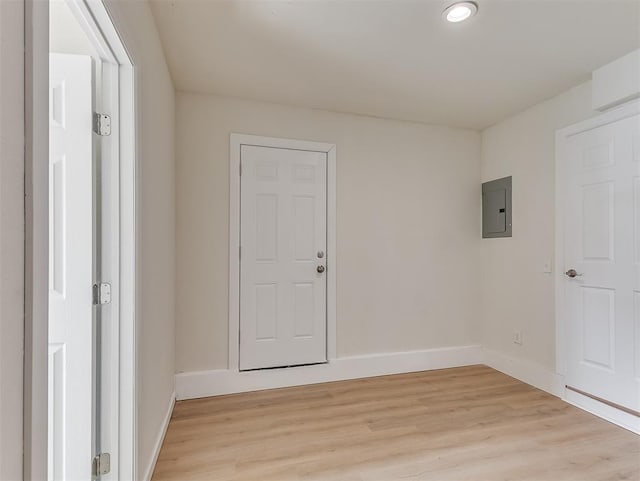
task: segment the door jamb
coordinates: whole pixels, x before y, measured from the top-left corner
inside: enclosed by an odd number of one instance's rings
[[[26,191],[25,204],[25,326],[24,469],[25,479],[47,479],[47,408],[48,256],[48,163],[41,160],[48,159],[49,25],[49,1],[25,0],[25,187]],[[112,225],[117,229],[114,235],[116,252],[112,256],[113,283],[120,288],[112,296],[120,301],[114,316],[119,326],[119,343],[114,364],[119,381],[119,393],[112,402],[119,404],[118,435],[118,472],[115,479],[135,479],[137,454],[136,391],[137,354],[136,350],[137,220],[136,89],[134,65],[104,3],[100,0],[68,0],[92,31],[89,38],[103,41],[97,50],[114,61],[114,80],[119,86],[119,94],[113,105],[114,127],[119,129],[119,141],[112,151],[120,188],[113,193]]]
[[[564,256],[564,187],[567,175],[564,162],[565,156],[566,139],[574,135],[606,125],[635,115],[640,114],[640,101],[634,100],[588,119],[556,131],[555,146],[555,267],[555,317],[556,339],[556,372],[563,377],[567,374],[567,352],[568,334],[566,330],[565,299],[565,276],[564,272],[566,267]],[[566,390],[563,386],[562,393],[562,399],[566,397]]]
[[[228,325],[228,369],[239,373],[240,293],[240,261],[239,257],[240,245],[240,153],[241,145],[247,145],[327,153],[327,249],[329,264],[327,270],[327,361],[336,360],[336,334],[337,330],[336,317],[336,281],[337,277],[336,230],[336,144],[231,133],[230,138],[230,160],[229,180],[230,184],[229,249],[229,299],[228,310],[229,314]]]
[[[108,400],[110,412],[118,413],[108,427],[111,433],[111,441],[117,449],[117,479],[135,479],[137,471],[136,375],[137,369],[136,337],[137,333],[136,312],[137,212],[136,194],[137,190],[136,122],[135,114],[136,88],[134,63],[104,2],[100,0],[69,0],[80,7],[97,43],[102,44],[105,57],[110,59],[109,65],[102,64],[106,74],[109,69],[110,79],[117,90],[117,98],[111,100],[112,131],[119,134],[111,146],[112,176],[108,199],[110,210],[110,246],[109,259],[111,278],[99,280],[112,283],[112,312],[110,321],[118,326],[113,329],[111,343],[107,342],[111,359],[110,365],[112,382],[116,386],[117,394]]]

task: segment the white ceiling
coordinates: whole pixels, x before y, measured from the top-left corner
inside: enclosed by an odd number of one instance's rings
[[[220,94],[299,106],[480,129],[587,80],[592,70],[640,47],[640,0],[479,0],[479,15],[459,25],[443,22],[441,12],[453,0],[294,0],[290,1],[246,0],[152,0],[152,8],[177,90]]]

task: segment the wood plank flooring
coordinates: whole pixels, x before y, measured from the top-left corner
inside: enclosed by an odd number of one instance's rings
[[[505,480],[566,481],[640,480],[640,437],[565,403],[557,398],[484,366],[473,366],[216,397],[177,403],[153,477],[154,481],[461,481],[500,481]]]

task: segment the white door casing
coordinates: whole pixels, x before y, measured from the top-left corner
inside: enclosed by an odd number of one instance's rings
[[[50,54],[50,158],[49,179],[50,233],[49,246],[50,250],[49,351],[49,480],[91,480],[92,442],[92,323],[92,95],[92,60],[89,56]]]
[[[109,322],[120,331],[109,345],[115,360],[110,376],[116,384],[109,391],[109,396],[102,399],[102,411],[107,401],[118,415],[110,417],[116,433],[107,448],[111,454],[111,472],[106,478],[134,479],[137,475],[135,468],[137,426],[135,422],[136,402],[136,293],[137,221],[139,207],[136,202],[137,176],[137,155],[136,146],[140,136],[135,127],[137,118],[135,68],[124,44],[125,38],[114,27],[122,13],[103,0],[67,0],[96,48],[103,63],[110,62],[116,70],[115,81],[110,87],[108,105],[103,112],[112,114],[112,133],[109,138],[110,150],[109,161],[117,184],[112,192],[114,209],[111,229],[118,248],[111,257],[113,265],[112,311],[116,314]],[[49,2],[30,2],[31,8],[25,9],[25,25],[33,26],[25,36],[27,76],[30,80],[25,87],[29,93],[25,124],[25,151],[26,159],[25,184],[28,188],[25,207],[27,212],[26,237],[26,257],[31,260],[27,270],[25,327],[25,363],[24,468],[25,476],[46,480],[47,470],[48,401],[47,396],[48,360],[49,236],[49,162],[41,160],[48,158],[49,142]],[[102,161],[106,158],[103,148]]]
[[[590,123],[558,134],[558,193],[562,228],[559,256],[558,316],[563,326],[559,340],[566,347],[558,352],[564,356],[566,385],[571,388],[635,412],[640,412],[640,133],[640,118],[637,114],[594,125]],[[578,275],[572,278],[563,273],[573,268]]]
[[[111,135],[100,138],[100,175],[95,175],[100,191],[99,216],[94,223],[100,223],[102,233],[96,233],[95,242],[102,244],[96,264],[101,266],[101,274],[93,280],[111,283],[111,302],[98,308],[101,318],[95,330],[100,329],[101,339],[101,365],[95,367],[100,373],[98,396],[100,423],[98,446],[100,452],[110,454],[110,473],[100,479],[133,479],[137,477],[135,467],[137,427],[135,422],[136,402],[136,300],[137,284],[136,277],[137,235],[136,220],[139,216],[139,207],[136,202],[137,176],[137,163],[136,146],[140,133],[136,131],[136,86],[133,62],[124,43],[125,39],[115,28],[118,12],[110,10],[111,5],[101,0],[66,0],[96,51],[101,65],[101,81],[96,96],[95,108],[111,117]]]
[[[326,269],[329,261],[327,250],[327,210],[326,197],[327,153],[321,152],[243,145],[240,152],[242,169],[241,192],[240,329],[240,370],[319,363],[327,361],[327,348]]]
[[[336,204],[337,153],[335,144],[282,138],[278,138],[232,133],[229,139],[230,156],[229,163],[230,206],[229,211],[230,226],[229,231],[229,299],[228,310],[229,314],[228,345],[228,367],[231,372],[238,372],[240,367],[239,357],[240,343],[240,209],[241,204],[240,185],[240,155],[242,146],[257,146],[327,153],[327,250],[326,255],[329,260],[326,265],[327,290],[326,297],[327,321],[327,359],[329,363],[337,357],[336,333],[337,329],[336,308],[337,280]],[[322,369],[326,364],[321,364],[310,367],[314,369]]]

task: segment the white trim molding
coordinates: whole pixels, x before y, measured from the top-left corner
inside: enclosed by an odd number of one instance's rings
[[[101,233],[102,256],[98,261],[108,277],[100,280],[112,283],[111,312],[102,312],[103,319],[108,319],[108,327],[103,330],[102,355],[110,367],[103,376],[101,406],[106,407],[102,413],[101,448],[111,452],[111,470],[122,479],[135,478],[137,439],[136,410],[136,376],[137,370],[136,349],[137,235],[137,157],[136,88],[133,62],[111,16],[108,6],[101,0],[66,0],[101,60],[102,64],[101,90],[97,106],[110,115],[112,131],[108,142],[101,142],[101,158],[110,160],[102,173],[102,219],[108,219],[109,229]]]
[[[154,444],[151,458],[145,472],[143,479],[145,481],[151,481],[157,462],[169,425],[175,405],[176,397],[175,391],[173,392],[169,400],[168,407],[163,420],[162,424],[158,433]]]
[[[226,369],[180,373],[176,375],[176,392],[178,400],[190,399],[227,394],[354,379],[448,368],[482,364],[483,358],[481,346],[476,345],[435,349],[338,358],[327,364],[276,369],[240,372]]]
[[[515,358],[493,350],[483,348],[484,358],[484,364],[503,373],[555,396],[572,405],[635,433],[640,435],[640,418],[566,388],[564,376],[544,368],[539,364],[529,361]]]
[[[484,364],[494,369],[551,394],[558,397],[562,397],[564,393],[564,377],[536,363],[522,359],[515,358],[494,350],[483,348],[483,358]]]
[[[563,398],[564,401],[601,418],[635,433],[640,435],[640,417],[635,416],[586,396],[566,388]]]
[[[577,407],[640,435],[640,419],[587,397],[566,389],[563,376],[531,361],[520,359],[477,345],[464,346],[339,358],[330,363],[317,365],[242,372],[224,369],[178,373],[175,379],[177,400],[184,400],[239,393],[380,376],[476,365],[485,365],[561,399]]]
[[[239,259],[240,239],[240,151],[242,145],[247,145],[327,153],[327,266],[327,355],[329,363],[336,359],[337,330],[336,325],[337,258],[336,251],[336,218],[337,214],[336,197],[336,144],[266,137],[231,133],[230,138],[230,174],[229,257],[229,317],[228,368],[232,371],[237,371],[239,367],[240,291],[240,263]]]
[[[136,458],[136,352],[136,226],[136,126],[135,117],[137,113],[133,65],[106,5],[102,0],[66,0],[103,62],[103,91],[109,92],[103,106],[111,114],[113,132],[110,144],[103,152],[103,158],[110,157],[109,204],[112,215],[109,261],[111,265],[113,292],[112,309],[117,312],[109,336],[104,338],[104,345],[110,346],[111,361],[107,375],[112,383],[103,400],[103,406],[107,406],[112,422],[103,424],[103,447],[111,451],[112,470],[119,479],[134,479]],[[49,103],[49,1],[27,0],[24,4],[25,146],[25,288],[24,417],[23,470],[25,479],[47,479],[47,413],[48,251],[48,161],[49,135],[48,115]]]

